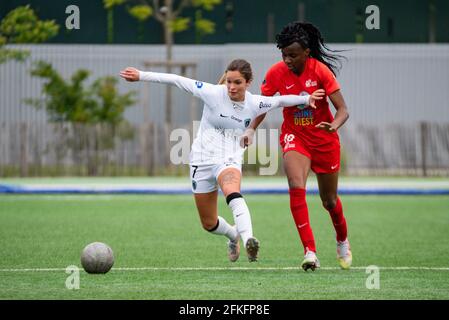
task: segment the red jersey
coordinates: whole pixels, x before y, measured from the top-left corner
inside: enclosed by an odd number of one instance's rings
[[[340,89],[339,84],[331,70],[323,63],[313,58],[307,58],[304,70],[299,76],[289,70],[285,63],[281,61],[273,65],[267,72],[261,88],[262,95],[271,96],[278,92],[282,95],[292,94],[299,95],[311,94],[316,90],[321,88],[325,90],[327,96]],[[285,107],[283,110],[284,121],[282,125],[282,132],[293,132],[306,144],[311,147],[323,145],[338,140],[338,133],[330,133],[314,127],[322,121],[331,123],[334,118],[330,110],[327,98],[325,98],[316,102],[316,109],[302,105],[294,107]]]

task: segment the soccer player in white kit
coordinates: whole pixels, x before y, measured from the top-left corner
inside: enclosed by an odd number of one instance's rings
[[[190,156],[190,174],[192,185],[192,190],[202,225],[204,229],[214,234],[223,235],[228,238],[228,256],[230,261],[234,262],[240,257],[240,238],[244,244],[249,262],[257,261],[259,248],[259,241],[254,237],[250,213],[247,205],[240,192],[241,176],[241,167],[245,150],[241,145],[240,138],[253,119],[270,110],[280,107],[306,105],[315,106],[314,102],[324,97],[324,90],[317,90],[311,95],[299,96],[295,95],[269,96],[254,95],[247,91],[253,77],[250,64],[246,60],[238,59],[231,62],[228,66],[225,73],[225,84],[216,85],[191,79],[173,74],[140,71],[134,68],[128,67],[120,72],[120,76],[129,81],[147,81],[174,85],[200,99],[204,102],[204,107],[201,122],[195,139],[192,145]],[[233,214],[235,226],[231,226],[224,218],[218,215],[217,207],[218,187],[219,185]]]

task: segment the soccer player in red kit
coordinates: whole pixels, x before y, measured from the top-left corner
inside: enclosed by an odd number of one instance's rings
[[[301,267],[305,270],[319,268],[319,261],[317,257],[314,236],[309,221],[308,207],[306,201],[306,182],[310,169],[317,175],[320,198],[324,207],[329,213],[336,231],[337,249],[337,258],[342,269],[348,269],[352,262],[352,256],[347,236],[347,226],[341,202],[337,194],[338,174],[340,167],[340,143],[337,131],[348,118],[347,108],[338,83],[335,77],[335,64],[340,56],[334,54],[330,54],[318,29],[310,23],[293,22],[289,24],[276,36],[277,46],[281,51],[283,60],[273,65],[267,72],[261,88],[263,95],[271,96],[277,93],[282,95],[293,94],[301,95],[310,94],[320,88],[324,90],[337,111],[334,118],[331,112],[327,99],[318,100],[316,110],[302,105],[283,109],[283,123],[281,128],[280,143],[283,150],[283,164],[288,179],[291,211],[304,248],[305,255]],[[266,115],[261,115],[253,121],[243,140],[245,144],[250,144],[255,130]]]

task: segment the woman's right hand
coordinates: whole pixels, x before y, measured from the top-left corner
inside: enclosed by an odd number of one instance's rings
[[[139,70],[135,68],[131,67],[127,67],[127,68],[121,71],[120,72],[120,76],[126,80],[127,81],[133,82],[135,81],[139,81]]]
[[[309,106],[315,109],[316,109],[316,101],[319,100],[323,99],[325,96],[325,90],[323,89],[318,89],[311,94],[309,98]]]

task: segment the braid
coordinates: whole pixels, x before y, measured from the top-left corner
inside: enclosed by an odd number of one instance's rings
[[[280,33],[276,35],[277,48],[282,49],[290,45],[295,42],[298,42],[304,49],[309,48],[310,50],[310,56],[325,64],[334,74],[341,68],[341,59],[345,57],[334,53],[342,51],[338,50],[331,50],[324,44],[324,40],[319,30],[314,25],[310,23],[292,22],[285,26]]]

